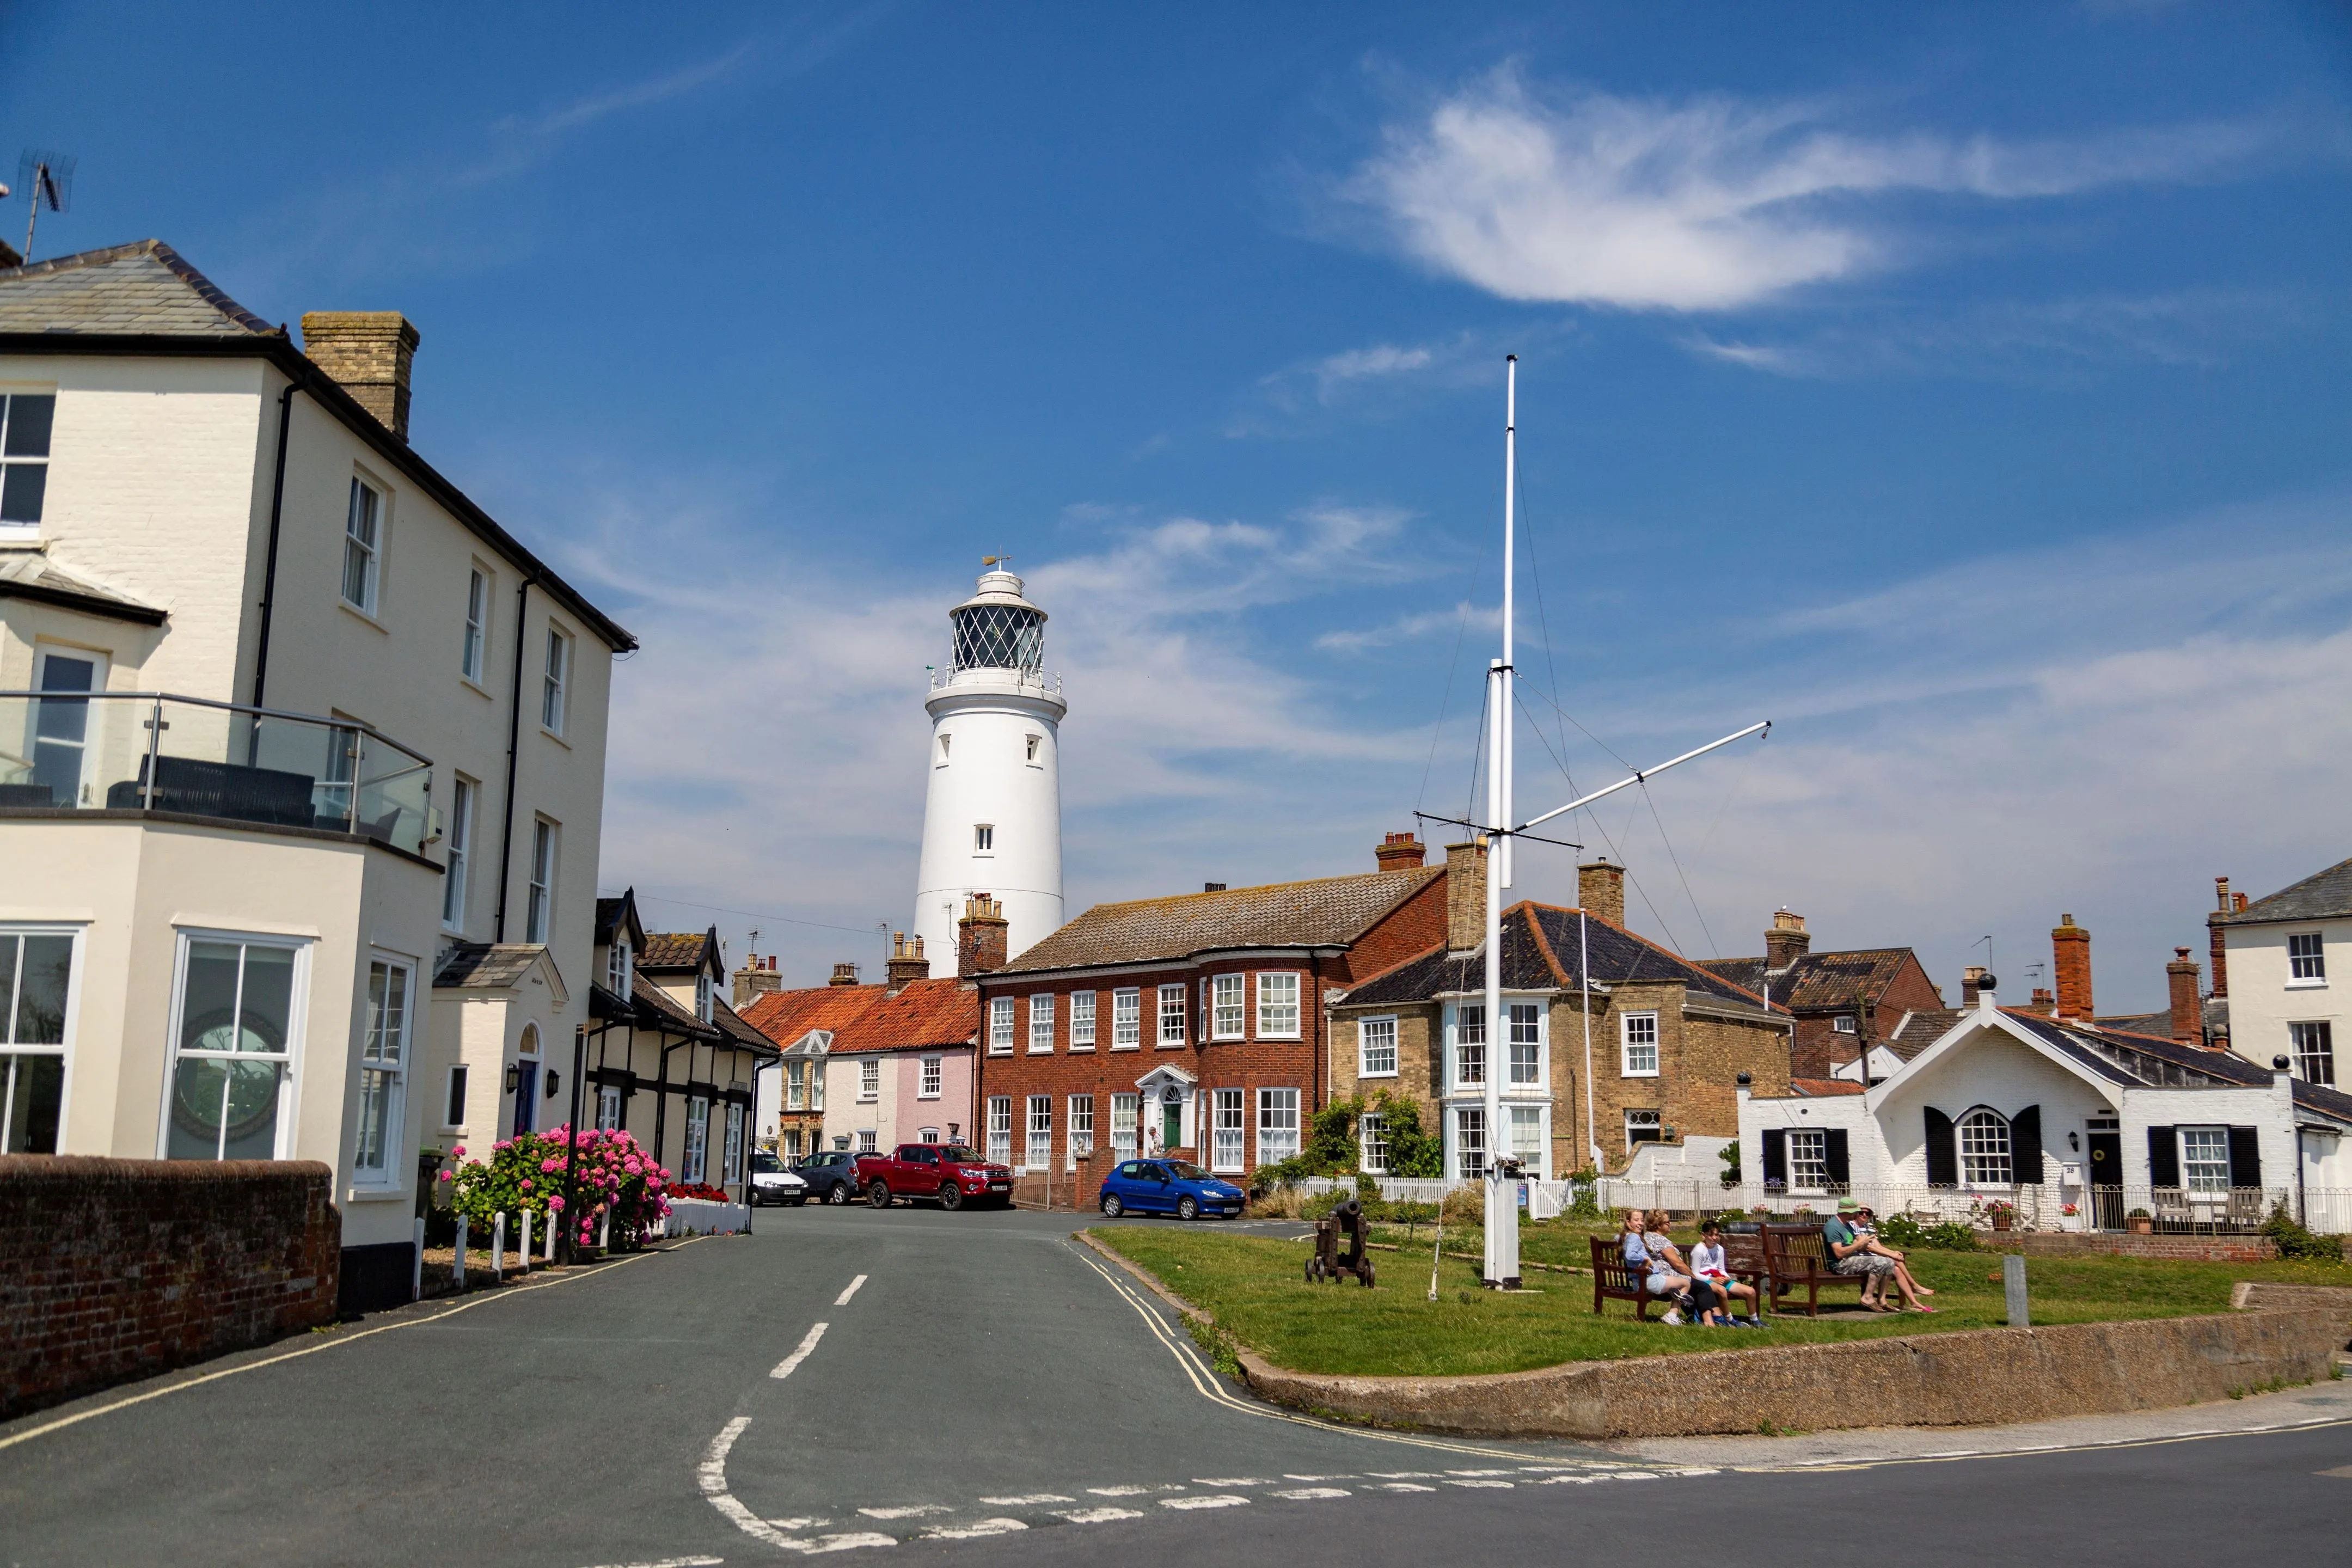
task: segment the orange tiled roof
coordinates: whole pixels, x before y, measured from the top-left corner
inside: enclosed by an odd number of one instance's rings
[[[1205,952],[1254,947],[1346,946],[1416,890],[1445,874],[1443,866],[1357,874],[1094,906],[1018,956],[998,973],[1015,973],[1181,959]]]
[[[830,1031],[834,1054],[969,1046],[975,1042],[980,1023],[979,995],[951,976],[912,982],[893,997],[885,985],[825,986],[771,993],[753,1000],[741,1016],[779,1046],[789,1046],[814,1029]]]
[[[1817,1098],[1864,1094],[1866,1090],[1863,1084],[1852,1080],[1806,1078],[1791,1078],[1790,1085],[1798,1097]]]

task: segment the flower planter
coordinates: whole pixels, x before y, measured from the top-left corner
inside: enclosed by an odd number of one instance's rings
[[[2143,1215],[2129,1216],[2127,1221],[2129,1232],[2135,1235],[2153,1235],[2153,1223],[2152,1216]]]
[[[749,1211],[743,1205],[690,1198],[672,1199],[669,1215],[663,1223],[661,1234],[667,1237],[741,1232],[749,1226]]]
[[[1998,1233],[2007,1233],[2012,1230],[2013,1217],[2008,1214],[1997,1213],[1990,1216],[1991,1228]]]

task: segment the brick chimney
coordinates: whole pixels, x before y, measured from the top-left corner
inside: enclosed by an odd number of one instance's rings
[[[858,984],[857,965],[854,963],[835,963],[828,984],[834,986],[851,986]]]
[[[971,977],[1002,969],[1007,961],[1008,923],[1003,913],[1001,902],[986,893],[975,893],[967,897],[965,914],[958,921],[958,973],[961,977]]]
[[[1622,928],[1624,923],[1623,868],[1606,860],[1579,865],[1579,903],[1587,912]]]
[[[923,951],[924,943],[921,936],[909,937],[903,933],[894,933],[892,956],[887,964],[887,994],[894,995],[913,981],[929,979],[929,963]]]
[[[731,1005],[739,1013],[758,996],[781,989],[781,977],[775,969],[776,956],[771,955],[763,959],[753,953],[745,966],[733,972]]]
[[[2196,1045],[2204,1044],[2199,967],[2189,957],[2189,948],[2177,947],[2175,960],[2166,966],[2168,980],[2172,1037],[2177,1042]]]
[[[1963,1009],[1973,1009],[1979,1005],[1979,996],[1987,971],[1984,965],[1968,965],[1964,969],[1961,984],[1961,1000]]]
[[[2055,998],[2051,991],[2046,988],[2035,987],[2032,993],[2030,1010],[2046,1016],[2054,1014],[2056,1007]]]
[[[416,329],[399,312],[312,311],[301,318],[305,354],[403,442],[407,440],[413,354],[420,341]]]
[[[2094,1017],[2094,1007],[2089,931],[2074,922],[2071,914],[2066,912],[2052,933],[2057,1017],[2088,1023]]]
[[[2228,876],[2215,878],[2217,895],[2217,910],[2207,916],[2209,930],[2209,952],[2211,974],[2211,996],[2218,998],[2227,997],[2226,952],[2222,922],[2234,911]]]
[[[1809,952],[1810,938],[1803,918],[1783,907],[1773,914],[1771,926],[1765,934],[1767,971],[1775,973],[1786,970]]]
[[[1483,838],[1446,846],[1446,886],[1447,946],[1451,952],[1467,952],[1477,948],[1484,941],[1486,891],[1486,842]]]
[[[1381,871],[1418,868],[1425,865],[1425,847],[1412,831],[1402,833],[1391,832],[1385,835],[1384,840],[1375,850],[1377,867]]]

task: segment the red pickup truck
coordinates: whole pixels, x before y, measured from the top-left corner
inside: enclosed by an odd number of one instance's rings
[[[859,1154],[856,1162],[857,1184],[874,1207],[886,1208],[896,1199],[935,1201],[947,1209],[958,1209],[967,1201],[1010,1206],[1013,1174],[1007,1166],[987,1163],[972,1149],[958,1144],[907,1143],[887,1153]]]

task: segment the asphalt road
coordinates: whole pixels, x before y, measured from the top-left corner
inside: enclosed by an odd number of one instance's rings
[[[762,1212],[752,1238],[717,1238],[452,1304],[427,1304],[0,1426],[0,1561],[13,1564],[500,1563],[566,1568],[777,1561],[829,1550],[1031,1563],[1108,1552],[1173,1553],[1177,1562],[1452,1563],[1487,1552],[1545,1562],[1700,1554],[1846,1563],[1978,1563],[2048,1551],[2099,1563],[2180,1551],[2186,1536],[2240,1558],[2258,1549],[2336,1561],[2352,1523],[2352,1425],[2135,1447],[1788,1474],[1675,1467],[1576,1445],[1503,1444],[1328,1427],[1254,1404],[1217,1379],[1157,1301],[1069,1237],[1071,1216],[856,1208]]]

